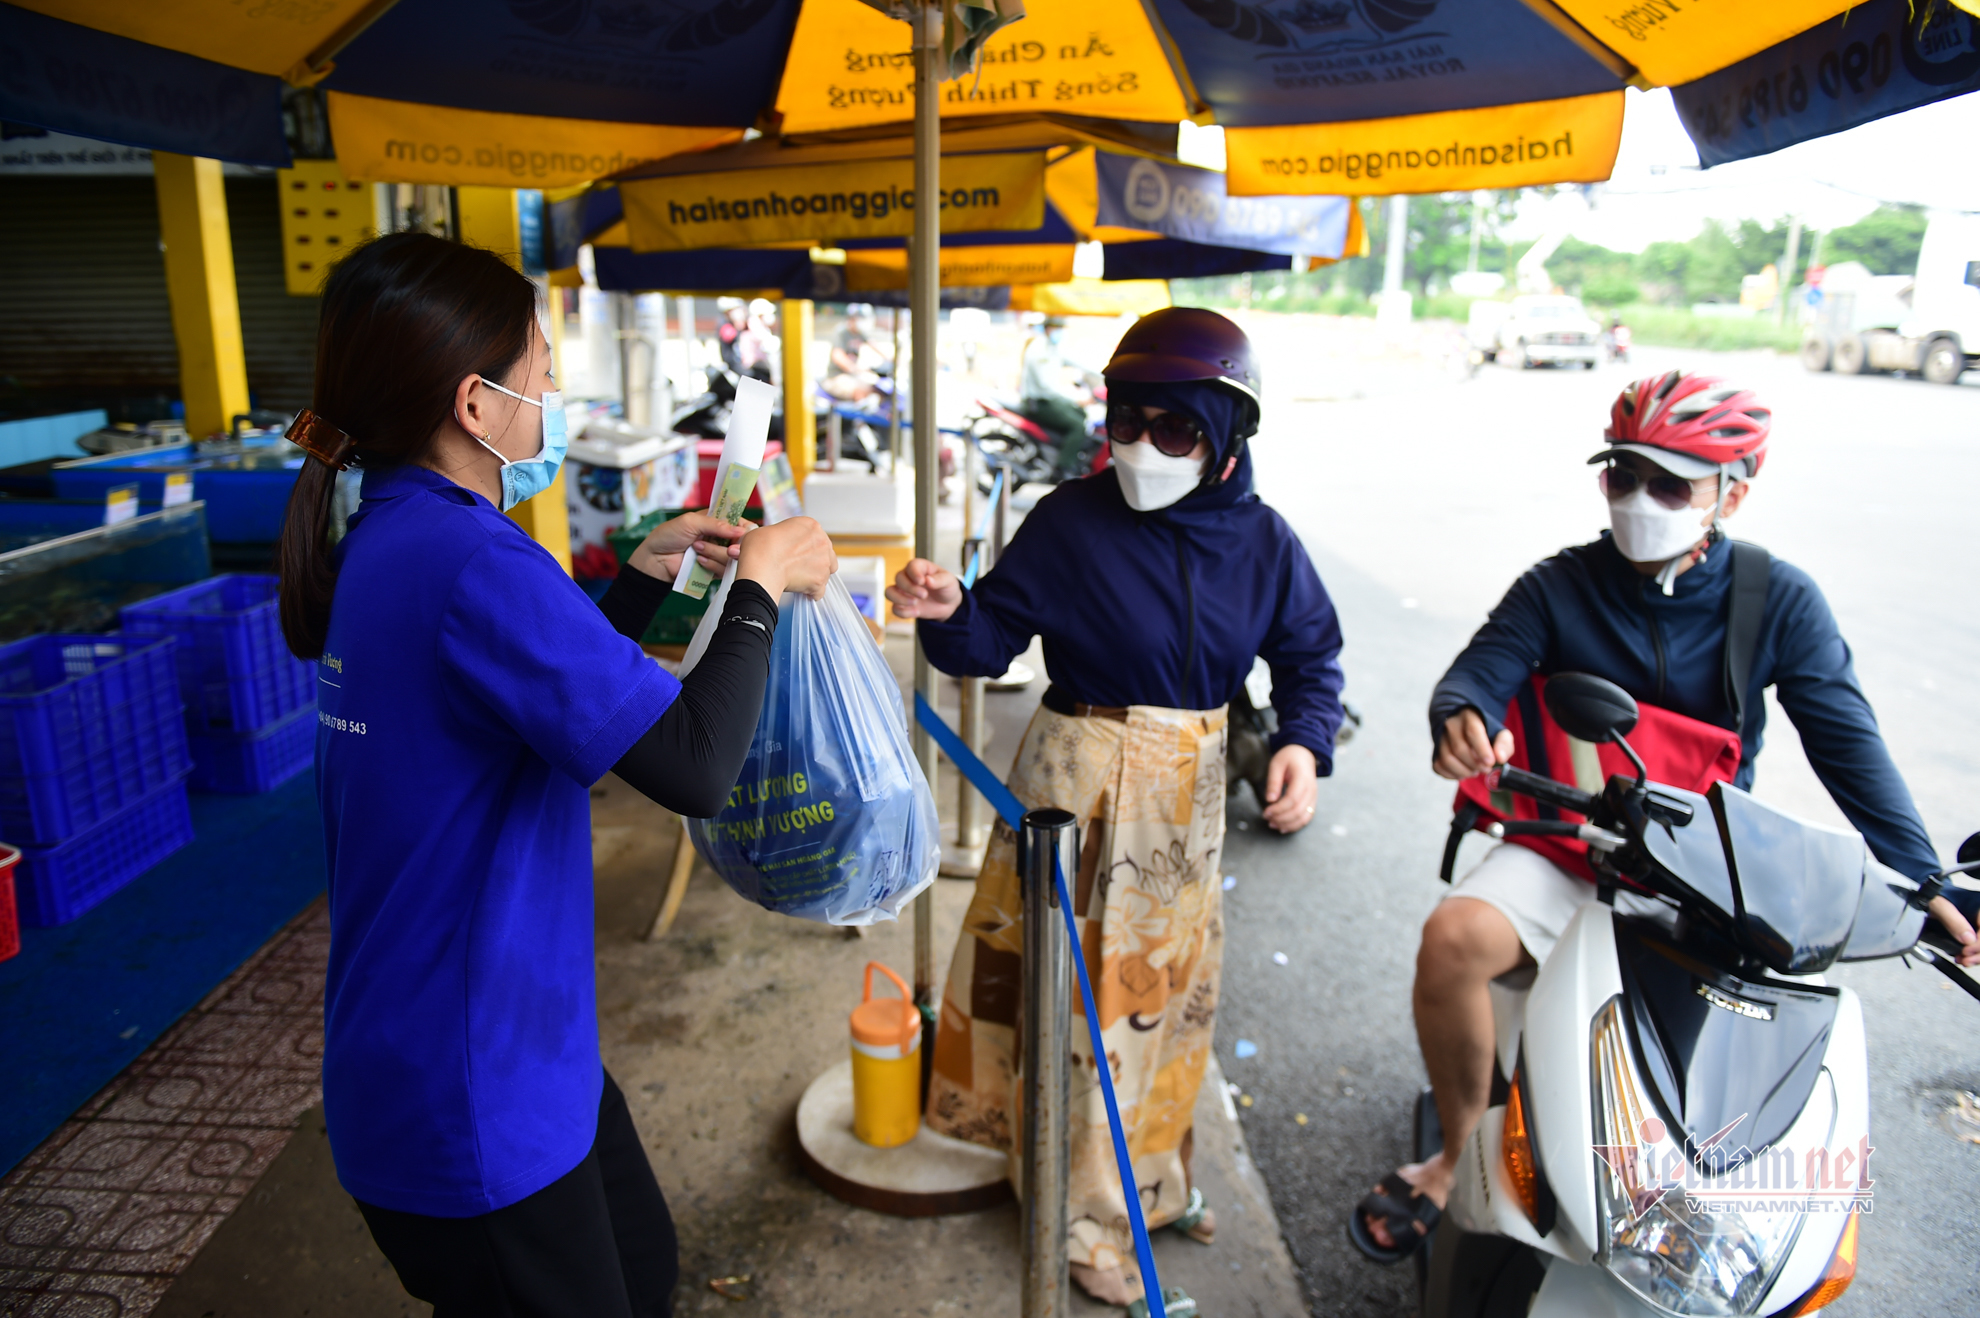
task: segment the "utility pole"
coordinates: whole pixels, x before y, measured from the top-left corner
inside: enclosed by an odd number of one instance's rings
[[[1779,289],[1776,300],[1776,324],[1785,324],[1790,293],[1796,283],[1795,279],[1802,229],[1801,216],[1795,215],[1791,219],[1779,281]]]
[[[1483,190],[1477,190],[1472,193],[1472,209],[1467,268],[1467,272],[1473,273],[1478,272],[1484,212],[1491,194]]]
[[[1408,228],[1408,196],[1400,194],[1390,198],[1382,297],[1377,310],[1377,323],[1393,335],[1411,320],[1410,294],[1402,288]]]

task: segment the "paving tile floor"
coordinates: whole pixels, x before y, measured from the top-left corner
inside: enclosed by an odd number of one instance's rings
[[[0,1314],[8,1318],[140,1318],[148,1312],[281,1152],[302,1113],[320,1101],[321,1007],[329,943],[327,908],[320,898],[214,990],[0,1182]]]

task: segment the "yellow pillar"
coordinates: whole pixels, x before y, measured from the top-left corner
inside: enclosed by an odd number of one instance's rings
[[[456,213],[462,242],[488,249],[521,270],[521,239],[517,196],[513,189],[479,186],[461,186],[456,191]]]
[[[154,151],[153,164],[170,305],[179,358],[180,378],[187,430],[195,439],[230,429],[232,416],[249,410],[243,339],[221,168],[217,160]]]
[[[815,463],[816,451],[815,428],[811,403],[812,387],[806,353],[813,334],[814,305],[810,300],[788,299],[781,300],[779,318],[782,352],[782,375],[784,395],[785,449],[800,495]]]
[[[456,190],[456,210],[462,242],[486,248],[521,270],[521,236],[516,192],[507,188],[462,186]],[[508,515],[570,572],[571,558],[565,477],[562,470],[547,490],[510,511]],[[554,353],[561,334],[553,310],[550,334]]]

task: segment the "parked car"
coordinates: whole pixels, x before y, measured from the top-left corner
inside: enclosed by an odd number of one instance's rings
[[[1502,359],[1509,365],[1523,369],[1537,365],[1576,365],[1592,370],[1603,357],[1602,327],[1589,315],[1578,298],[1564,295],[1525,295],[1506,303],[1472,303],[1467,334],[1489,359]]]

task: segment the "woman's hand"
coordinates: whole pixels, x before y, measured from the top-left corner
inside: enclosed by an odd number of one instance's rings
[[[1303,745],[1287,744],[1274,753],[1266,773],[1266,806],[1262,815],[1268,826],[1282,834],[1294,833],[1309,824],[1315,815],[1317,798],[1317,761],[1312,751]]]
[[[755,529],[754,523],[730,524],[698,511],[681,514],[654,529],[629,557],[627,565],[644,574],[670,583],[681,570],[685,553],[692,551],[705,568],[718,575],[725,571],[729,560],[738,556],[740,539]]]
[[[1980,966],[1980,937],[1958,909],[1944,896],[1933,899],[1927,908],[1930,914],[1937,918],[1960,946],[1960,951],[1957,958],[1959,965],[1966,967]]]
[[[738,578],[756,581],[774,600],[787,592],[796,592],[815,599],[821,596],[838,563],[832,543],[818,522],[808,517],[798,517],[753,530],[740,543]]]
[[[959,579],[951,572],[925,559],[912,559],[897,575],[895,583],[884,592],[900,616],[940,622],[949,618],[960,605],[963,590]]]

